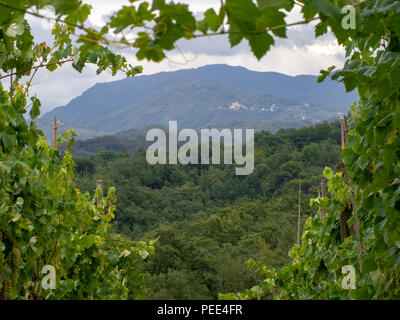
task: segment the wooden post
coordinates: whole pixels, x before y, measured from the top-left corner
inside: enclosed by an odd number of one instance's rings
[[[344,123],[345,139],[345,143],[349,142],[348,141],[348,130],[349,132],[347,118],[348,117],[344,116]]]
[[[301,184],[300,175],[299,178],[299,192],[298,209],[298,215],[297,232],[297,244],[300,245],[300,237],[301,219]]]
[[[352,200],[352,209],[354,217],[355,226],[356,232],[357,238],[358,236],[357,246],[357,250],[359,254],[358,260],[359,264],[360,273],[362,272],[361,243],[360,234],[359,221],[358,214],[356,209],[355,196],[355,191],[351,186]],[[348,138],[348,130],[349,132],[347,118],[346,116],[342,117],[341,118],[341,127],[342,149],[344,149],[344,145],[346,141],[347,144]],[[342,233],[342,243],[343,241],[343,235]],[[342,160],[343,164],[344,166],[344,160]],[[350,184],[349,180],[347,184]]]
[[[362,266],[361,247],[360,232],[359,225],[359,221],[358,214],[356,210],[355,197],[355,193],[353,188],[351,188],[352,196],[352,201],[353,211],[355,223],[356,234],[359,239],[358,238],[357,245],[357,250],[359,254],[358,260],[360,273],[362,273]]]
[[[103,189],[103,180],[96,180],[96,191],[98,188]]]
[[[13,80],[13,69],[11,70],[10,81],[10,92],[9,94],[11,105],[13,101],[12,102],[13,98],[13,83],[14,85]]]
[[[96,192],[98,188],[99,189],[101,189],[102,190],[101,194],[101,198],[100,196],[97,201],[97,205],[101,204],[100,203],[100,199],[103,197],[103,180],[96,180]]]
[[[56,148],[57,146],[57,141],[56,143],[57,137],[57,122],[56,117],[54,117],[53,132],[53,147]]]
[[[321,180],[321,186],[322,196],[325,200],[326,194],[326,185],[324,179]],[[326,209],[324,209],[323,211],[322,209],[321,216],[321,222],[323,222],[325,218],[326,213]]]
[[[322,214],[321,208],[320,210],[319,208],[320,219],[321,223],[323,221]],[[318,189],[318,199],[322,198],[321,197],[321,193],[319,187]]]
[[[345,140],[344,125],[344,118],[342,117],[340,118],[341,124],[341,139],[342,151],[345,147]]]

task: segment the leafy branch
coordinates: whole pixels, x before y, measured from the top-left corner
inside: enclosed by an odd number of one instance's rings
[[[66,60],[58,61],[47,63],[42,63],[39,65],[23,69],[16,72],[11,73],[0,77],[0,80],[17,75],[18,75],[34,70],[35,72],[39,69],[44,67],[56,65],[61,65],[70,62],[72,62],[74,59],[71,58]]]

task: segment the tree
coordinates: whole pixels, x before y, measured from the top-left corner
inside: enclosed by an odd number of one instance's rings
[[[283,164],[279,167],[279,175],[282,180],[291,180],[300,175],[302,170],[299,164],[291,160]]]

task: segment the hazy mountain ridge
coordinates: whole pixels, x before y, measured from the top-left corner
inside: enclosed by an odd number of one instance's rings
[[[63,107],[56,108],[42,117],[38,123],[47,122],[55,116],[63,122],[72,124],[78,128],[83,127],[91,133],[99,131],[110,134],[133,128],[143,128],[152,123],[167,125],[169,120],[177,120],[179,126],[196,128],[209,126],[214,123],[224,123],[238,120],[251,121],[257,120],[308,121],[303,125],[332,118],[338,114],[348,112],[350,104],[355,100],[355,93],[346,94],[343,85],[328,80],[318,85],[316,76],[305,75],[293,77],[273,72],[257,72],[248,70],[242,67],[233,67],[225,65],[211,65],[199,68],[147,75],[106,83],[97,84]]]
[[[73,130],[77,133],[78,139],[83,140],[90,139],[108,134],[102,131],[97,131],[89,129],[83,126],[81,126],[67,122],[61,121],[57,119],[57,136],[60,136],[68,130]],[[54,124],[53,119],[47,118],[40,118],[37,120],[38,124],[38,128],[43,131],[45,137],[47,137],[49,144],[51,144],[53,140],[53,132]]]

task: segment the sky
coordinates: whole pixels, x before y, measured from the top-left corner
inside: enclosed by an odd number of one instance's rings
[[[160,63],[149,62],[145,60],[139,61],[135,58],[135,51],[124,51],[123,53],[131,65],[143,65],[143,74],[151,74],[164,71],[173,71],[181,69],[196,68],[211,64],[226,64],[234,66],[242,66],[248,69],[258,71],[274,71],[294,76],[301,74],[311,74],[318,75],[321,69],[326,69],[333,65],[339,67],[343,66],[344,58],[344,49],[338,46],[333,35],[329,34],[314,40],[313,24],[290,27],[288,31],[288,39],[277,39],[274,47],[259,61],[252,55],[246,41],[232,49],[226,36],[220,36],[190,40],[181,40],[177,42],[187,61],[177,50],[167,53],[168,59]],[[124,78],[123,73],[113,77],[108,71],[97,77],[95,66],[88,66],[80,75],[69,65],[65,65],[52,73],[45,70],[39,71],[33,83],[31,93],[36,94],[42,102],[42,113],[50,110],[55,107],[62,106],[94,85],[98,82],[107,82]],[[101,26],[105,17],[124,5],[129,4],[128,0],[85,0],[86,3],[90,3],[93,7],[89,22],[95,26]],[[51,42],[50,33],[51,26],[48,22],[35,18],[29,18],[36,41],[41,42]],[[210,7],[219,8],[220,0],[180,0],[179,2],[187,3],[192,11],[199,15]],[[299,12],[294,12],[286,19],[288,23],[302,20]]]

